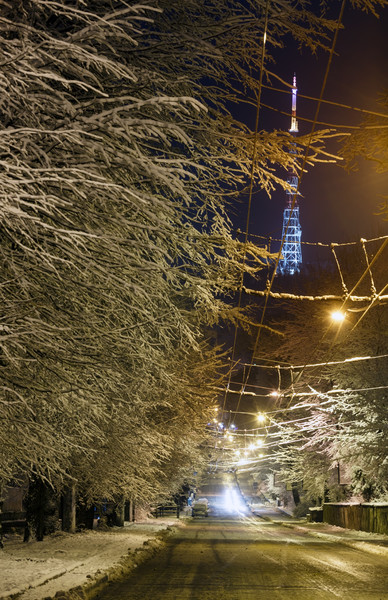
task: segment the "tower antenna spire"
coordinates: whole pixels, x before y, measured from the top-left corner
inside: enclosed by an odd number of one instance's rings
[[[297,94],[298,89],[297,88],[296,79],[296,75],[295,72],[293,77],[292,98],[292,107],[291,126],[289,130],[292,133],[298,133],[298,123],[296,119]]]
[[[286,192],[287,196],[286,206],[283,213],[283,221],[282,238],[283,242],[282,253],[282,258],[279,262],[279,273],[292,275],[296,272],[299,272],[302,263],[301,242],[301,227],[299,221],[298,186],[298,177],[297,172],[291,168],[288,174],[287,181],[290,187]],[[296,79],[296,75],[294,72],[292,91],[292,106],[291,125],[289,132],[295,136],[298,132],[298,123],[296,119],[297,88]],[[296,154],[295,144],[292,144],[290,154]]]

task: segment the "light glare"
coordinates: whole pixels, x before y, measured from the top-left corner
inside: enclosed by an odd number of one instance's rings
[[[344,321],[345,317],[345,315],[343,312],[339,311],[333,311],[331,314],[332,319],[337,322],[341,322]]]

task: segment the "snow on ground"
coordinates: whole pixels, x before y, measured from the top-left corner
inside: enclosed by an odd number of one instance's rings
[[[306,519],[293,517],[290,513],[281,508],[259,504],[250,505],[252,512],[262,518],[279,523],[286,527],[306,531],[315,536],[342,543],[355,548],[375,554],[386,555],[388,558],[388,535],[357,530],[348,529],[322,522],[308,522]]]
[[[105,531],[97,530],[87,530],[74,534],[59,532],[47,537],[42,542],[32,541],[23,544],[21,536],[15,535],[5,537],[4,549],[0,551],[0,600],[16,596],[23,600],[39,600],[52,597],[63,591],[63,599],[69,590],[90,583],[94,580],[104,578],[104,573],[119,566],[121,558],[133,553],[138,549],[147,547],[151,540],[155,540],[161,531],[184,524],[184,519],[168,518],[162,518],[133,523],[128,523],[122,528],[111,528]],[[139,554],[134,554],[134,562],[139,562]]]
[[[368,551],[372,553],[385,554],[388,556],[388,535],[384,534],[361,531],[359,530],[347,529],[337,526],[324,523],[305,523],[301,526],[300,523],[295,525],[297,528],[301,527],[314,535],[320,537],[326,536],[359,548]]]
[[[143,560],[154,547],[160,547],[159,534],[178,526],[184,526],[187,518],[173,518],[152,519],[128,524],[123,528],[116,528],[92,531],[88,530],[75,534],[60,532],[47,537],[41,542],[33,541],[24,544],[20,536],[8,536],[5,540],[4,549],[0,551],[0,600],[13,597],[22,600],[41,600],[56,597],[57,600],[85,597],[82,592],[73,596],[69,590],[95,585],[107,578],[119,574],[124,564],[133,568]],[[364,551],[388,555],[388,536],[345,529],[323,523],[309,523],[299,520],[291,520],[282,522],[284,526],[308,531],[312,535],[341,542]]]

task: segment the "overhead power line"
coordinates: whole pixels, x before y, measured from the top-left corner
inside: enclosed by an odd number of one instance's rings
[[[370,356],[364,356],[347,358],[342,360],[334,361],[330,361],[300,365],[289,365],[291,366],[277,365],[277,366],[252,363],[239,363],[243,366],[249,366],[259,368],[275,370],[293,370],[309,368],[313,368],[321,366],[343,364],[372,360],[376,360],[384,358],[388,358],[388,354],[382,354],[384,355]]]
[[[320,99],[321,103],[329,105],[340,108],[362,113],[362,114],[376,116],[388,119],[388,114],[384,113],[361,108],[337,102],[324,99]],[[285,85],[289,89],[285,90],[267,85],[263,84],[262,86],[263,88],[282,93],[289,94],[289,90],[292,87],[289,83],[283,80],[277,75],[271,72],[267,72],[271,75],[275,77]],[[313,101],[317,103],[319,99],[311,96],[300,94],[298,91],[298,97]]]
[[[261,48],[260,71],[259,84],[257,94],[257,100],[253,146],[251,165],[247,213],[246,224],[246,230],[244,242],[244,252],[242,261],[244,266],[246,259],[246,248],[248,237],[253,191],[254,173],[256,161],[258,138],[258,130],[261,102],[261,97],[263,73],[264,69],[265,53],[269,14],[269,0],[266,0],[264,19],[263,36]],[[244,279],[244,271],[242,270],[239,288],[238,305],[239,309],[241,305]],[[232,361],[234,361],[237,340],[238,324],[235,325],[234,338],[232,352]],[[224,410],[226,403],[226,395],[225,393],[223,408]],[[230,382],[231,373],[229,373],[229,380]]]
[[[298,195],[301,180],[303,175],[311,145],[315,129],[315,125],[317,120],[332,61],[344,10],[346,0],[342,0],[342,2],[336,28],[334,34],[331,48],[321,88],[320,97],[318,101],[311,130],[305,151],[296,190],[292,200],[290,216],[294,209]],[[277,269],[279,264],[283,246],[288,228],[287,224],[276,259],[271,279],[267,283],[264,304],[252,354],[252,358],[256,353],[258,346],[270,294],[274,281]],[[246,377],[245,378],[246,382],[249,380],[252,364],[248,366]],[[237,404],[236,410],[238,410],[241,400],[241,394]],[[261,91],[262,70],[260,73],[260,89]]]
[[[386,125],[382,125],[378,124],[365,126],[366,125],[349,125],[345,124],[331,123],[323,121],[315,121],[312,119],[302,116],[298,113],[298,121],[302,121],[307,123],[311,123],[315,122],[316,125],[318,125],[337,130],[342,129],[358,130],[371,129],[383,129],[388,128],[388,122]],[[262,103],[262,107],[273,111],[288,117],[291,116],[289,112],[279,109],[267,104]],[[338,133],[338,135],[349,135],[344,132],[342,133]],[[388,115],[382,115],[386,117]]]
[[[358,240],[347,242],[317,242],[301,241],[300,243],[303,245],[307,245],[311,246],[332,248],[333,247],[341,247],[352,246],[362,244],[366,244],[383,240],[387,239],[388,235],[386,235],[368,239],[362,238]],[[281,238],[275,238],[267,236],[249,233],[249,238],[257,238],[261,239],[268,244],[268,241],[275,242],[281,242]],[[245,232],[240,230],[237,232],[245,235]]]
[[[244,286],[244,290],[247,294],[260,296],[264,297],[268,295],[273,298],[280,299],[305,300],[312,301],[344,301],[344,295],[327,294],[319,296],[303,295],[292,294],[283,292],[275,292],[264,290],[253,290]],[[388,300],[388,295],[384,294],[384,295],[361,296],[349,295],[346,300],[353,302],[374,302],[377,300]]]

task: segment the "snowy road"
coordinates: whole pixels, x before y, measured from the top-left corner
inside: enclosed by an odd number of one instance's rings
[[[366,552],[340,544],[336,541],[316,538],[305,531],[287,528],[276,522],[252,516],[245,508],[233,487],[222,490],[216,484],[203,489],[212,509],[210,516],[197,518],[169,538],[166,547],[149,561],[140,566],[125,582],[113,584],[97,597],[103,600],[190,600],[247,600],[270,599],[321,600],[325,599],[380,600],[388,599],[388,568],[386,556]],[[267,510],[261,515],[266,519],[276,516]]]

